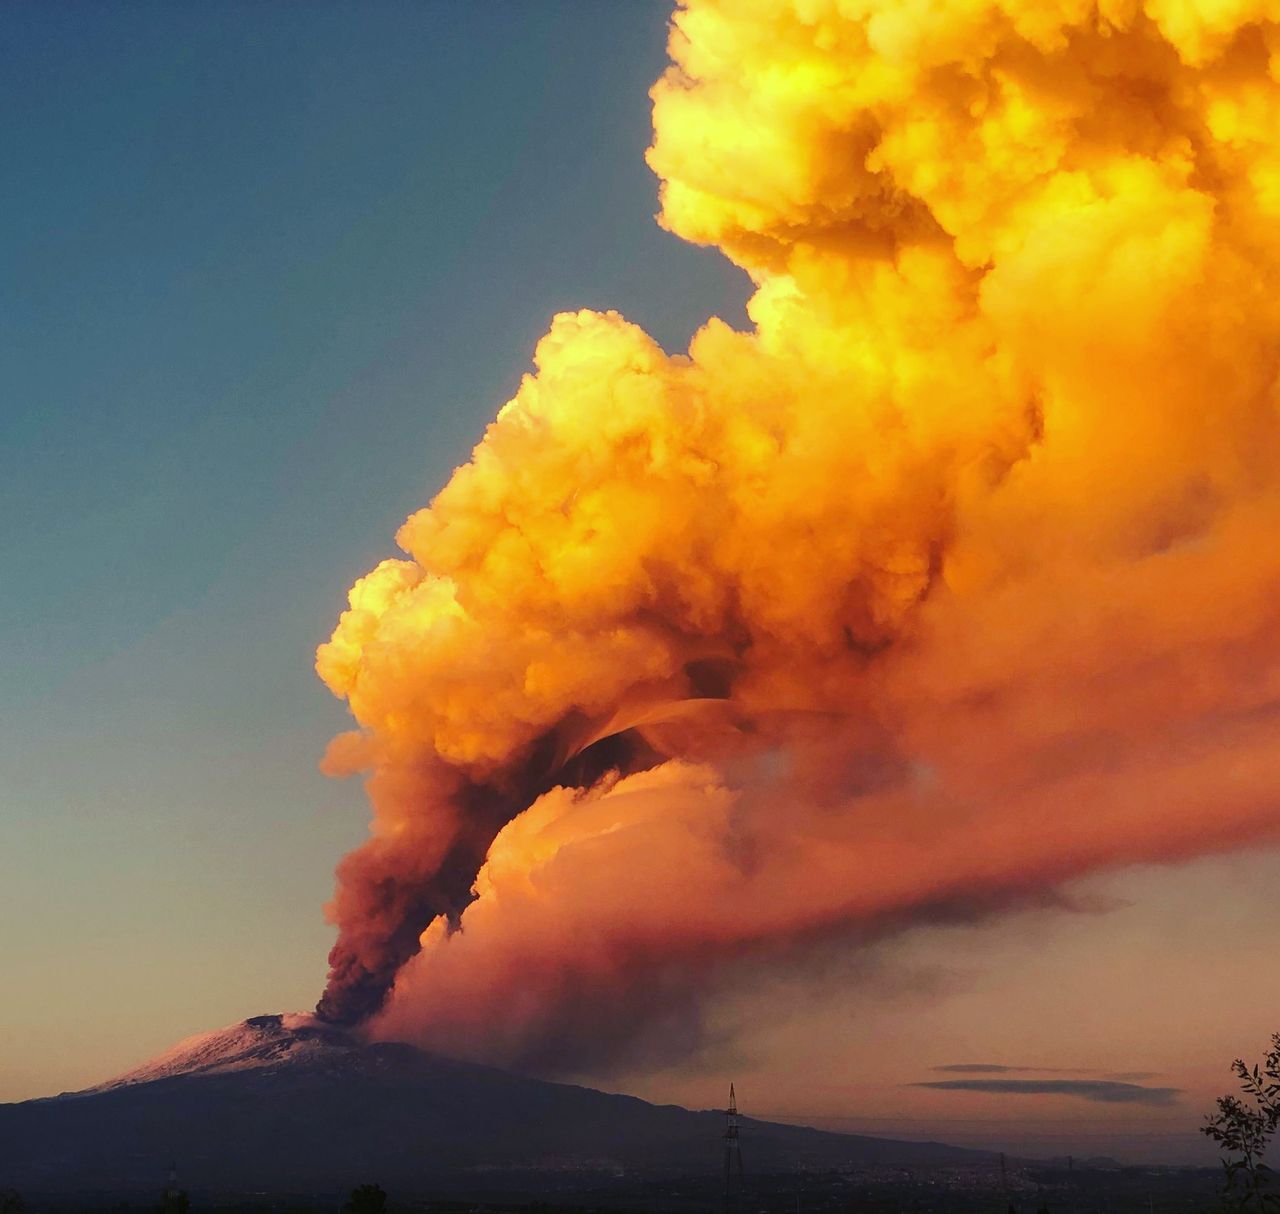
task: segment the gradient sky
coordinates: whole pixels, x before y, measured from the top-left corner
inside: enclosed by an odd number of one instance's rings
[[[315,761],[346,715],[312,675],[313,647],[327,636],[351,582],[391,549],[395,526],[439,487],[513,388],[554,311],[613,306],[676,350],[711,313],[743,326],[747,279],[716,254],[688,247],[655,226],[656,186],[641,157],[649,136],[648,86],[664,65],[665,4],[12,4],[0,50],[4,110],[0,439],[0,774],[0,1099],[20,1099],[93,1083],[190,1034],[255,1013],[310,1006],[320,989],[332,933],[320,917],[335,861],[364,835],[361,788],[322,779]],[[1150,1158],[1200,1146],[1193,1131],[1235,1053],[1257,1054],[1280,1019],[1280,976],[1270,958],[1280,929],[1280,855],[1266,853],[1096,878],[1080,891],[1090,912],[1032,912],[980,927],[921,930],[859,958],[837,957],[802,983],[767,985],[722,1013],[739,1044],[699,1069],[625,1077],[618,1085],[645,1096],[711,1105],[730,1066],[749,1110],[904,1136]],[[906,1086],[958,1077],[932,1068],[960,1063],[1048,1069],[1008,1075],[1092,1079],[1144,1071],[1143,1085],[1184,1089],[1168,1104],[1100,1104],[1076,1094],[1002,1095]]]

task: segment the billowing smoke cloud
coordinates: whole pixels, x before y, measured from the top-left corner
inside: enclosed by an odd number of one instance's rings
[[[519,390],[445,489],[397,535],[407,559],[386,561],[359,583],[317,669],[360,726],[331,746],[330,771],[368,771],[374,836],[340,867],[332,977],[320,1011],[456,1053],[544,1069],[623,1058],[645,1034],[678,1051],[698,1044],[697,997],[740,965],[949,913],[993,912],[1095,869],[1237,846],[1280,829],[1280,427],[1276,381],[1280,344],[1280,6],[1271,0],[992,0],[928,6],[893,0],[689,0],[673,19],[672,68],[652,93],[663,224],[690,241],[718,246],[755,280],[750,333],[711,320],[675,357],[614,313],[557,316]]]

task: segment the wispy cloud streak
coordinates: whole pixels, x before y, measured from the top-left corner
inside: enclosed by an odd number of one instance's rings
[[[1116,1104],[1139,1104],[1151,1106],[1165,1106],[1175,1103],[1182,1089],[1170,1087],[1146,1087],[1139,1084],[1112,1080],[989,1078],[927,1081],[906,1085],[913,1087],[947,1091],[1016,1095],[1059,1095],[1076,1096],[1095,1103]]]

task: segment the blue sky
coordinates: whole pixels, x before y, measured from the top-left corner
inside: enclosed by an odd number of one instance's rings
[[[351,581],[391,550],[395,526],[439,487],[513,388],[554,311],[615,306],[676,350],[709,313],[741,323],[747,280],[717,254],[685,246],[655,225],[656,183],[642,161],[649,134],[648,86],[664,66],[665,4],[13,4],[0,50],[1,157],[0,526],[0,948],[7,969],[0,1035],[22,1044],[0,1066],[0,1100],[91,1082],[184,1034],[260,1011],[309,1005],[318,993],[331,933],[320,917],[335,862],[365,831],[360,787],[324,781],[314,764],[345,713],[312,675],[312,650],[329,632]]]

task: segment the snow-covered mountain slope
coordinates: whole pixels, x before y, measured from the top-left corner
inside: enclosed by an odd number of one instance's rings
[[[108,1091],[115,1088],[183,1075],[203,1075],[222,1074],[332,1059],[336,1053],[359,1051],[359,1043],[343,1030],[325,1023],[308,1013],[285,1013],[255,1016],[224,1028],[188,1038],[138,1067],[78,1094],[83,1095]]]

